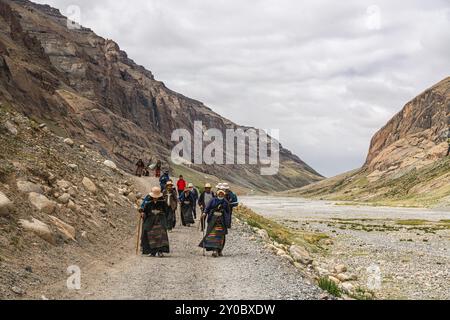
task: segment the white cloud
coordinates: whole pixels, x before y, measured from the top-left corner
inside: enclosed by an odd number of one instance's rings
[[[137,63],[145,66],[172,89],[199,100],[233,121],[262,128],[281,128],[281,142],[323,174],[332,175],[360,166],[365,160],[371,136],[410,99],[449,74],[450,66],[450,6],[447,0],[369,1],[353,0],[340,4],[333,0],[307,1],[285,0],[171,0],[99,1],[77,0],[39,0],[61,9],[63,13],[71,3],[81,6],[82,23],[102,36],[114,39]],[[373,8],[379,9],[379,16],[374,16]]]

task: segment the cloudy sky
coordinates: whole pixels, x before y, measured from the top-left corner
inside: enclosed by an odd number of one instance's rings
[[[101,36],[115,40],[137,63],[145,66],[170,88],[192,98],[198,99],[222,115],[240,124],[266,128],[279,128],[281,142],[322,174],[330,176],[359,167],[364,162],[372,135],[380,128],[412,98],[430,86],[450,75],[450,2],[446,0],[417,0],[381,1],[349,0],[341,4],[331,0],[140,0],[126,1],[104,0],[37,0],[59,8],[63,14],[82,20],[81,24],[92,29]],[[80,18],[73,5],[80,7]]]

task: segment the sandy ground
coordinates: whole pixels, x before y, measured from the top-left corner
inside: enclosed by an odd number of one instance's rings
[[[236,224],[228,236],[223,258],[213,258],[209,255],[203,256],[203,251],[198,245],[203,235],[196,226],[189,228],[180,226],[180,220],[178,215],[178,227],[170,234],[171,254],[164,258],[155,258],[136,256],[133,251],[134,238],[127,245],[130,249],[130,254],[114,265],[94,265],[86,270],[82,270],[82,289],[78,291],[70,291],[64,288],[65,283],[58,284],[60,289],[47,294],[46,298],[81,299],[195,299],[281,299],[319,299],[323,292],[301,276],[300,272],[284,259],[273,255],[264,248],[262,243],[250,240],[253,235],[242,225]],[[143,191],[148,191],[151,185],[156,182],[152,179],[138,179]]]
[[[436,210],[409,208],[374,207],[337,205],[333,201],[313,201],[297,198],[254,197],[240,199],[246,205],[258,213],[294,228],[325,233],[333,239],[334,244],[324,256],[316,258],[323,269],[342,262],[358,275],[359,283],[364,286],[373,278],[369,270],[379,269],[381,284],[374,289],[378,298],[391,299],[450,299],[450,229],[441,221],[450,219],[450,212],[446,210]],[[399,220],[427,220],[423,224],[413,225],[401,225]]]

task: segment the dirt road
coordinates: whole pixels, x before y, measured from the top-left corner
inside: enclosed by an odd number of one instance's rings
[[[297,270],[283,259],[268,252],[261,244],[251,240],[251,234],[238,224],[230,231],[224,253],[225,257],[217,259],[202,255],[202,249],[198,247],[202,234],[197,227],[188,228],[179,226],[179,215],[177,228],[169,234],[172,253],[165,258],[153,258],[137,256],[131,251],[129,256],[123,258],[121,262],[113,266],[94,267],[89,270],[83,270],[81,291],[63,291],[62,298],[73,299],[219,299],[319,299],[322,291],[302,277]],[[157,182],[153,179],[143,178],[137,180],[141,187],[142,192],[146,192]],[[130,239],[129,246],[132,250],[134,239]]]

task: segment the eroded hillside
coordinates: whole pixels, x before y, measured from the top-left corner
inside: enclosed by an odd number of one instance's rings
[[[186,129],[193,133],[195,121],[202,121],[205,128],[215,128],[223,132],[227,129],[246,128],[238,125],[217,114],[200,102],[186,97],[169,89],[161,82],[156,80],[150,71],[132,61],[114,41],[101,38],[88,28],[69,29],[66,18],[57,9],[23,0],[1,0],[0,6],[0,98],[28,116],[39,122],[46,122],[57,134],[79,140],[111,158],[123,169],[132,169],[138,158],[159,158],[170,164],[170,152],[175,143],[170,140],[173,129]],[[190,168],[202,173],[212,174],[250,189],[265,190],[283,190],[303,186],[323,178],[289,150],[282,148],[280,152],[281,167],[278,175],[261,177],[259,165],[192,165]]]
[[[286,192],[290,195],[304,196],[327,199],[350,201],[362,201],[380,204],[416,206],[450,206],[450,157],[446,156],[449,147],[448,138],[450,127],[450,78],[446,78],[411,101],[384,127],[373,137],[366,163],[362,168],[300,189]]]

